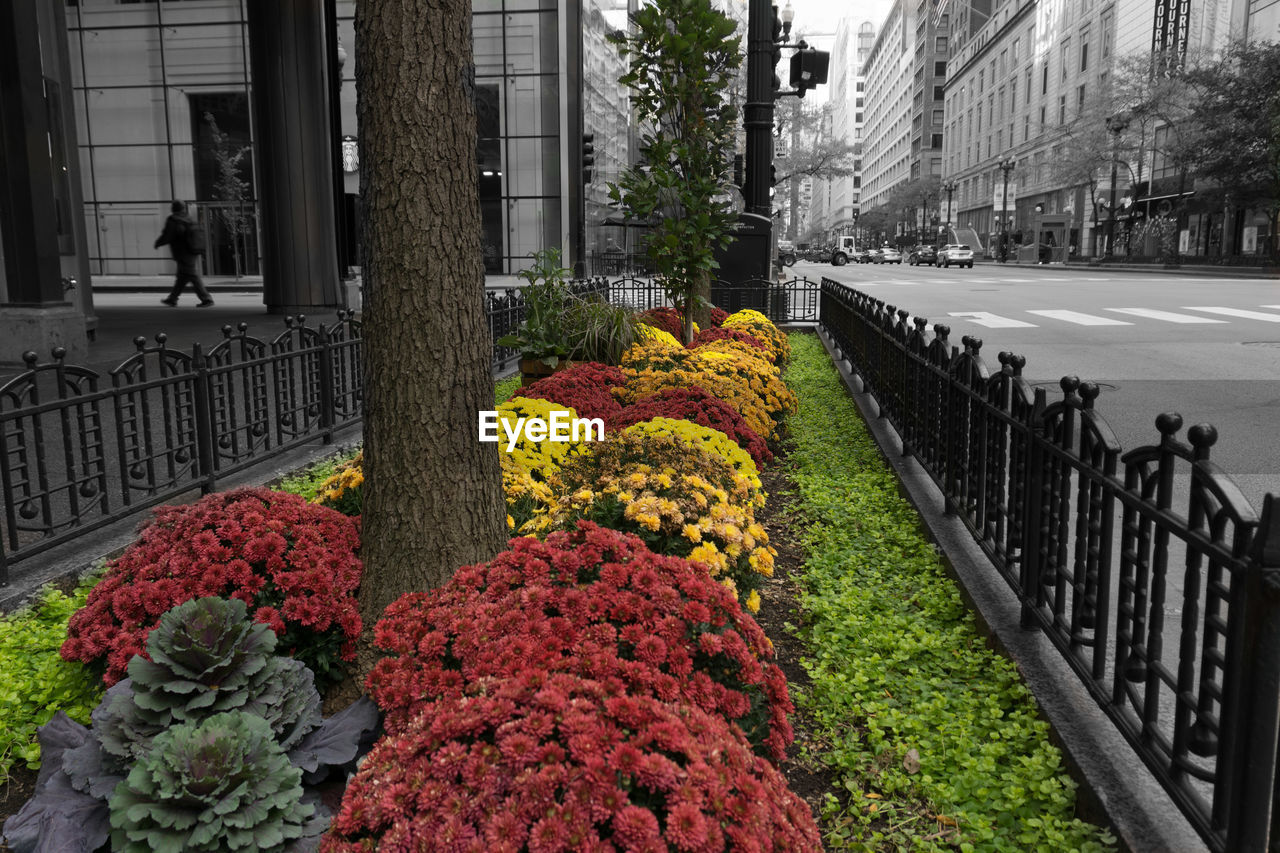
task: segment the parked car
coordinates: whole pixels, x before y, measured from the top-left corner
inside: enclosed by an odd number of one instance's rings
[[[935,266],[948,267],[953,264],[973,268],[973,253],[971,247],[961,244],[946,244],[937,253]]]
[[[876,263],[879,253],[879,249],[864,249],[857,252],[852,259],[858,263]]]
[[[886,264],[893,263],[901,264],[903,259],[901,252],[895,248],[891,247],[883,247],[879,252],[876,263],[882,263]]]
[[[919,245],[912,248],[907,255],[906,261],[911,265],[918,265],[922,264],[933,265],[937,259],[937,251],[935,247],[927,245]]]

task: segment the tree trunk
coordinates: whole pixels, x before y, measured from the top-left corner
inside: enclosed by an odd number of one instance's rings
[[[693,341],[692,323],[697,323],[700,329],[707,329],[711,326],[710,316],[711,274],[709,270],[703,270],[698,272],[689,309],[686,313],[684,327],[684,342],[686,346]]]
[[[363,311],[365,489],[362,546],[365,569],[359,595],[362,619],[369,630],[387,605],[405,592],[439,587],[462,565],[489,559],[505,545],[506,529],[497,444],[478,442],[477,411],[493,408],[492,346],[483,307],[484,275],[476,175],[476,136],[470,2],[463,0],[424,3],[413,0],[362,0],[356,6],[356,56],[366,296]]]

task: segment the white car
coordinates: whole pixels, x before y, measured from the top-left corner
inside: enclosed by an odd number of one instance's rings
[[[950,267],[953,263],[959,266],[973,268],[973,253],[969,245],[957,244],[947,244],[938,251],[935,266],[940,267]]]
[[[880,252],[875,262],[887,264],[892,263],[896,263],[900,265],[902,262],[902,255],[897,249],[890,247],[885,247],[878,251]]]

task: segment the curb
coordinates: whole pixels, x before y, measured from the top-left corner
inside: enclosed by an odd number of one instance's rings
[[[1075,813],[1082,819],[1111,828],[1121,848],[1138,853],[1207,853],[1207,846],[1092,697],[1049,640],[1040,631],[1021,628],[1019,603],[958,518],[944,514],[942,495],[914,457],[903,455],[900,439],[887,420],[880,417],[878,404],[838,354],[834,342],[819,328],[818,335],[886,461],[898,477],[900,490],[916,509],[929,538],[933,540],[990,646],[1014,663],[1051,729],[1053,743],[1062,750],[1067,770],[1079,785]]]

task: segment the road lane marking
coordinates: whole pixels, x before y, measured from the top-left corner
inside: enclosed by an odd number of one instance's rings
[[[1070,323],[1085,326],[1101,326],[1134,325],[1130,322],[1073,311],[1053,309],[1055,310],[1033,310],[1026,312],[1033,314],[1059,320]]]
[[[1280,314],[1276,314],[1224,307],[1204,306],[1181,306],[1186,309],[1247,319],[1251,319],[1269,322],[1280,323]],[[1277,307],[1275,306],[1263,306],[1267,307]]]
[[[1219,324],[1229,322],[1226,321],[1153,309],[1135,308],[1107,308],[1108,311],[1174,323],[1185,324]]]
[[[1037,325],[1018,320],[1004,317],[988,312],[951,312],[948,316],[969,321],[988,328],[1035,328]]]

